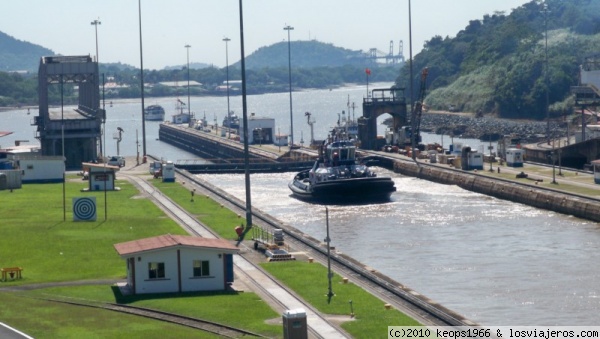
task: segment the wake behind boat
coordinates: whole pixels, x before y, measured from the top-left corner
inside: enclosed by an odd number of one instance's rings
[[[319,149],[319,157],[311,169],[299,172],[288,185],[294,196],[302,200],[325,203],[361,203],[389,201],[391,194],[397,190],[392,179],[388,177],[377,177],[375,173],[365,165],[356,163],[356,147],[353,142],[343,137],[343,133],[335,130]]]

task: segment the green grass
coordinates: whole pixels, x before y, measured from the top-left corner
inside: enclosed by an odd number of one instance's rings
[[[23,279],[0,282],[0,288],[20,285],[98,279],[125,278],[127,266],[112,247],[116,243],[164,234],[187,234],[149,200],[142,197],[137,189],[128,181],[116,181],[122,191],[106,192],[107,220],[104,220],[104,192],[80,192],[88,185],[74,176],[65,184],[66,220],[63,220],[63,184],[25,184],[21,189],[0,191],[0,237],[5,245],[0,247],[0,267],[19,266],[23,268]],[[140,298],[123,298],[107,285],[97,286],[72,286],[23,292],[1,291],[0,298],[0,319],[37,338],[126,338],[164,338],[166,333],[173,337],[212,337],[199,331],[152,320],[123,315],[115,312],[32,299],[31,295],[51,298],[76,298],[93,302],[122,302],[179,313],[227,324],[274,337],[280,336],[281,326],[265,324],[265,321],[279,316],[252,292],[235,295],[174,294]],[[72,197],[95,196],[97,204],[97,222],[73,222]],[[218,208],[220,214],[229,210]],[[231,218],[238,218],[229,211]]]
[[[121,191],[107,192],[105,205],[104,192],[80,192],[88,185],[74,176],[65,184],[66,212],[63,217],[63,184],[25,184],[20,190],[0,191],[0,219],[2,223],[0,234],[4,246],[0,247],[0,267],[19,266],[23,268],[23,279],[0,283],[0,288],[18,285],[98,279],[124,278],[126,274],[125,262],[118,256],[112,245],[116,243],[168,233],[185,234],[183,230],[150,201],[142,197],[134,186],[126,181],[117,181]],[[179,337],[212,338],[205,333],[179,326],[104,310],[45,301],[39,298],[68,299],[87,303],[116,302],[162,310],[231,325],[272,337],[281,337],[281,326],[265,323],[280,316],[254,293],[196,293],[151,295],[124,297],[113,287],[104,285],[51,287],[28,291],[0,291],[0,304],[14,307],[0,307],[0,320],[37,338],[131,338],[142,337],[146,338]],[[287,284],[324,313],[346,315],[350,312],[348,300],[352,300],[357,319],[342,326],[357,338],[368,337],[391,325],[417,324],[396,310],[384,310],[383,302],[353,284],[340,284],[340,277],[335,275],[334,296],[331,305],[325,302],[326,285],[311,288],[305,281],[315,281],[326,276],[325,268],[319,264],[280,263],[267,265],[268,269],[279,268],[276,273]],[[226,239],[236,239],[234,230],[244,219],[211,199],[196,195],[192,202],[190,192],[184,185],[152,181],[160,190]],[[97,208],[97,222],[74,222],[71,204],[72,197],[96,196]],[[107,220],[103,220],[106,206]]]
[[[0,317],[3,323],[18,329],[36,338],[154,338],[158,339],[167,337],[174,338],[217,338],[217,336],[186,327],[136,316],[100,309],[70,305],[32,298],[12,293],[0,293]]]
[[[183,185],[170,183],[165,183],[160,180],[153,180],[152,184],[158,188],[162,192],[190,213],[196,216],[198,220],[207,225],[221,237],[226,239],[233,240],[238,239],[234,229],[241,224],[245,223],[245,219],[240,217],[230,210],[222,206],[218,203],[204,195],[195,195],[192,202],[190,190]]]
[[[126,296],[122,296],[116,287],[101,285],[93,285],[91,286],[67,287],[52,287],[28,292],[27,296],[34,296],[42,298],[49,298],[95,304],[105,302],[125,304],[164,311],[229,325],[271,337],[280,336],[282,331],[279,325],[269,325],[265,321],[269,319],[280,318],[279,314],[272,310],[259,296],[251,292],[217,292],[177,293]],[[246,313],[242,310],[253,310]]]
[[[103,278],[120,278],[125,276],[126,270],[124,262],[115,251],[113,245],[120,242],[163,234],[186,234],[181,228],[148,200],[135,198],[140,193],[128,182],[120,181],[116,183],[122,191],[107,192],[107,221],[104,220],[104,192],[80,192],[81,188],[87,187],[84,183],[70,182],[66,185],[66,220],[63,220],[63,203],[62,184],[26,184],[20,189],[9,191],[0,191],[1,221],[0,238],[5,246],[0,246],[0,267],[9,267],[18,266],[23,268],[23,279],[11,281],[4,284],[21,284]],[[72,206],[72,197],[95,196],[97,205],[97,222],[73,221]]]
[[[351,282],[344,284],[341,277],[335,273],[332,279],[332,289],[335,295],[329,304],[327,298],[328,288],[327,269],[320,264],[297,261],[290,261],[286,262],[274,262],[262,264],[262,267],[279,280],[291,288],[303,298],[324,314],[337,315],[346,315],[350,320],[350,300],[351,300],[356,320],[343,323],[342,327],[356,338],[366,338],[373,337],[375,333],[382,333],[390,325],[405,326],[419,326],[418,322],[395,309],[388,310],[384,308],[384,302],[360,288]]]

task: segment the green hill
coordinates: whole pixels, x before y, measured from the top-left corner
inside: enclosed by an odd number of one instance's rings
[[[27,42],[19,40],[0,31],[0,71],[33,71],[37,72],[37,68],[41,57],[55,54],[52,50]]]
[[[555,117],[570,111],[570,86],[578,84],[579,67],[587,56],[600,53],[600,0],[546,0],[548,11],[544,13],[541,1],[532,1],[514,10],[511,14],[499,13],[484,16],[482,20],[473,20],[453,38],[437,36],[426,42],[424,48],[414,59],[414,86],[418,89],[421,68],[429,67],[427,104],[432,108],[445,109],[452,103],[460,110],[474,112],[478,111],[508,118],[524,118],[541,119],[545,118],[546,89],[548,89],[551,112]],[[548,31],[548,86],[545,80],[545,38],[546,26]],[[405,67],[397,81],[398,86],[407,86],[409,75]]]
[[[294,68],[336,67],[351,65],[367,65],[368,61],[362,51],[355,51],[346,49],[329,44],[313,40],[309,41],[290,41],[291,61]],[[260,48],[250,55],[246,56],[246,67],[249,69],[274,68],[288,68],[288,42],[280,42],[269,46],[265,46]],[[234,66],[240,66],[238,61]]]

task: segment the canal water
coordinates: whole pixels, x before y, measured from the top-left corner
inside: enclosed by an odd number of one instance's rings
[[[329,206],[331,239],[336,248],[472,320],[487,325],[594,325],[600,323],[600,271],[596,266],[600,259],[600,227],[595,223],[470,192],[455,186],[437,184],[378,169],[379,175],[392,176],[397,188],[390,203],[358,206]],[[252,205],[319,239],[325,239],[325,210],[323,206],[305,203],[291,197],[287,184],[295,173],[251,175]],[[344,109],[346,116],[352,117],[352,110],[347,108],[348,100],[356,105],[355,118],[360,117],[362,98],[367,94],[364,85],[338,89],[295,92],[293,96],[295,142],[302,136],[305,142],[311,138],[303,112],[311,112],[316,121],[315,138],[323,138]],[[138,150],[142,152],[141,106],[139,100],[107,102],[106,144],[107,154],[116,154],[116,140],[111,139],[119,126],[125,131],[119,147],[121,155],[134,156]],[[274,117],[281,133],[289,133],[289,93],[248,96],[248,110],[259,116]],[[12,145],[15,140],[28,140],[33,144],[35,127],[29,125],[38,109],[0,112],[0,130],[15,132],[0,139],[0,146]],[[147,153],[175,161],[196,157],[158,141],[158,122],[146,122]],[[220,125],[227,110],[226,97],[199,97],[191,99],[191,108],[196,114]],[[245,196],[243,175],[201,175],[207,180],[243,200]],[[176,98],[164,99],[146,99],[146,105],[161,104],[167,111],[167,119],[174,111]],[[231,109],[241,116],[241,97],[231,97]],[[478,150],[489,145],[475,140],[460,141]],[[423,134],[426,142],[442,142],[440,135]],[[450,138],[445,136],[443,144],[448,145]],[[360,312],[360,305],[355,305],[355,312]]]

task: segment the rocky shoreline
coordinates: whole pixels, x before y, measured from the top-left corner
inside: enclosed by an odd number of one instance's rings
[[[433,133],[450,135],[463,138],[470,138],[479,139],[485,141],[496,141],[504,135],[516,134],[525,140],[537,141],[546,137],[547,125],[547,121],[530,121],[499,119],[487,117],[476,118],[475,115],[438,112],[432,113],[423,113],[421,120],[421,131],[429,131]],[[555,122],[550,122],[550,131],[553,136],[558,136],[565,133],[565,127]]]

